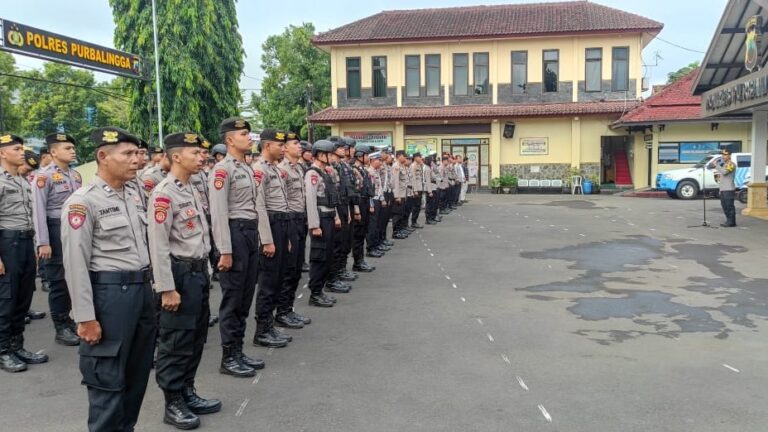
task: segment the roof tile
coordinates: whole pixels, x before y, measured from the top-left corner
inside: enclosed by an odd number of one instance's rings
[[[692,71],[687,75],[672,83],[620,118],[616,123],[620,124],[667,121],[701,120],[701,97],[692,95],[694,82],[698,73],[698,69]]]

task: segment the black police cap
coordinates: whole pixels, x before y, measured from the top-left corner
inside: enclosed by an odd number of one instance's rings
[[[97,148],[108,145],[114,145],[123,142],[132,143],[139,146],[141,142],[139,138],[131,134],[127,131],[121,128],[115,127],[104,127],[96,129],[91,133],[90,138]]]
[[[201,145],[201,148],[206,150],[210,150],[211,146],[212,146],[210,142],[206,139],[204,137],[200,136],[201,142],[200,147]]]
[[[144,150],[149,150],[149,146],[148,142],[141,138],[139,138],[139,148],[146,149]]]
[[[166,151],[174,148],[193,147],[201,147],[202,140],[199,135],[193,132],[181,132],[167,135],[164,139],[164,144]]]
[[[18,144],[24,144],[24,139],[16,135],[10,134],[3,134],[5,135],[0,135],[0,147],[8,146]]]
[[[221,134],[228,132],[242,130],[246,130],[251,131],[251,126],[248,121],[245,120],[240,117],[231,117],[223,120],[220,124],[219,130]]]
[[[298,134],[294,132],[289,131],[287,132],[286,133],[286,142],[289,141],[296,140],[300,140],[300,138]]]
[[[402,156],[406,156],[406,154],[404,150],[397,150],[395,154],[396,157]]]
[[[413,154],[412,157],[414,158],[418,157],[422,157],[422,154],[419,152],[417,152]]]
[[[76,144],[76,141],[71,135],[59,133],[54,133],[46,136],[45,141],[48,146],[59,143],[70,142],[68,143]]]
[[[24,153],[25,161],[32,169],[36,169],[39,168],[40,162],[40,158],[37,154],[32,151],[28,150],[27,149]]]
[[[260,139],[263,143],[263,141],[286,142],[287,133],[281,130],[272,128],[265,128],[260,134]]]

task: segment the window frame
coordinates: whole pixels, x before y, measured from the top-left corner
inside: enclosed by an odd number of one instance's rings
[[[361,57],[346,57],[345,61],[346,71],[346,81],[347,99],[357,99],[361,98],[362,94],[362,90]],[[352,95],[350,84],[350,74],[351,70],[357,72],[358,77],[357,94],[356,96]],[[350,60],[357,60],[358,64],[356,67],[350,67],[349,63]]]
[[[603,53],[603,49],[600,47],[596,47],[592,48],[585,48],[585,92],[592,93],[602,92],[602,73]],[[590,80],[589,71],[589,67],[590,63],[598,63],[598,82],[599,88],[595,89],[593,88],[591,89],[589,85]],[[599,57],[595,59],[590,59],[589,54],[590,51],[596,51],[599,53]]]
[[[511,78],[512,94],[526,94],[527,92],[528,75],[527,71],[528,67],[528,50],[524,51],[511,51],[511,58],[510,56],[511,64]],[[518,89],[515,84],[515,65],[522,65],[524,69],[523,78],[523,83],[522,88]],[[523,63],[519,62],[515,62],[515,54],[524,54],[525,60]]]
[[[556,93],[560,90],[559,85],[559,55],[560,49],[549,49],[547,50],[542,50],[542,93]],[[554,90],[547,90],[546,81],[546,77],[547,65],[553,62],[556,66],[556,72],[557,80],[555,81],[555,85]],[[556,53],[558,59],[554,60],[546,60],[546,53]]]
[[[441,80],[441,54],[425,54],[424,65],[425,63],[425,95],[432,97],[439,97],[441,92],[442,85]],[[437,71],[437,94],[430,94],[430,78],[430,69],[434,70],[435,68]],[[437,66],[430,66],[429,61],[430,58],[437,58]]]
[[[629,81],[630,70],[629,66],[630,62],[630,46],[620,46],[618,47],[612,47],[612,65],[611,76],[611,90],[614,92],[624,92],[629,91],[630,86]],[[626,50],[626,58],[617,61],[622,61],[626,62],[626,73],[624,77],[622,77],[626,79],[626,88],[619,88],[617,85],[617,74],[616,70],[617,58],[617,50]]]
[[[405,65],[405,88],[404,97],[412,98],[421,96],[421,55],[415,54],[413,55],[405,55],[404,61]],[[416,95],[409,95],[409,72],[415,69],[410,67],[408,63],[408,59],[416,59],[417,62],[415,70],[417,74],[416,75]]]
[[[490,94],[490,56],[489,52],[476,52],[472,54],[473,77],[472,94],[474,96],[484,96]],[[485,67],[486,80],[486,84],[482,88],[484,89],[479,93],[477,93],[478,85],[477,79],[478,73],[478,67]],[[485,64],[481,63],[478,63],[478,56],[482,56],[485,55]]]
[[[387,71],[388,65],[387,56],[371,56],[372,79],[371,83],[372,87],[372,98],[384,98],[388,97],[388,82]],[[384,95],[377,95],[376,76],[376,72],[383,70],[384,90]],[[375,66],[376,59],[384,59],[384,66]]]
[[[454,96],[469,96],[469,53],[453,53],[452,56],[453,88],[453,92]],[[458,87],[456,84],[456,73],[457,67],[456,60],[458,56],[463,56],[466,62],[462,67],[466,69],[466,81],[463,87],[463,93],[457,93]]]

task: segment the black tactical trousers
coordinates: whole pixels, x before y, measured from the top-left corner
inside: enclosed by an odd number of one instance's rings
[[[102,331],[102,338],[99,344],[91,345],[81,341],[79,348],[80,359],[79,367],[83,377],[82,383],[87,386],[89,405],[88,427],[90,431],[133,431],[136,424],[148,381],[154,352],[156,332],[155,310],[149,270],[128,272],[91,272],[94,310]]]
[[[355,264],[361,261],[364,259],[366,237],[368,233],[368,229],[370,221],[370,201],[369,197],[362,197],[359,202],[361,217],[360,221],[353,221],[353,236],[352,253]]]
[[[461,187],[461,183],[457,183],[452,186],[451,189],[451,205],[455,206],[456,205],[457,205],[459,200]]]
[[[294,218],[288,226],[289,234],[289,239],[291,246],[286,261],[285,272],[281,291],[278,297],[277,306],[277,314],[289,313],[293,308],[296,293],[302,276],[302,267],[305,258],[307,231],[307,224],[305,215],[302,213],[293,213]]]
[[[209,235],[211,247],[208,258],[209,258],[210,263],[213,274],[219,273],[218,267],[218,263],[220,256],[220,254],[214,242],[214,238],[212,230],[212,223],[211,216],[207,213],[206,218],[209,228]]]
[[[409,198],[411,201],[410,218],[412,224],[416,224],[421,213],[422,201],[423,192],[416,192],[414,197]]]
[[[378,230],[380,238],[380,242],[386,240],[388,226],[390,221],[392,217],[392,210],[394,199],[392,193],[388,192],[384,194],[386,201],[388,205],[386,207],[382,206],[382,210],[381,214],[379,218],[379,228]]]
[[[258,322],[264,322],[271,325],[274,318],[273,314],[278,304],[278,299],[281,292],[289,260],[288,246],[290,233],[289,226],[292,222],[292,214],[275,212],[269,215],[271,231],[275,248],[275,254],[270,258],[260,253],[259,260],[259,268],[258,289],[256,297],[255,315]]]
[[[720,191],[721,206],[724,212],[726,219],[726,224],[731,225],[736,225],[736,212],[734,198],[735,200],[735,191]]]
[[[49,235],[49,243],[52,251],[51,258],[46,263],[44,271],[50,288],[48,296],[49,307],[52,319],[56,322],[67,318],[71,310],[71,300],[65,278],[63,263],[61,237],[61,228],[59,219],[47,218],[47,224]]]
[[[397,199],[395,199],[392,205],[392,217],[393,233],[403,230],[407,224],[407,213],[406,215],[407,198],[401,198],[399,204]]]
[[[0,352],[8,349],[11,337],[23,335],[25,327],[25,317],[30,307],[35,286],[36,264],[35,260],[34,231],[25,231],[0,230],[0,256],[5,268],[5,274],[0,277]]]
[[[382,208],[381,201],[377,199],[373,200],[374,212],[369,215],[368,229],[366,238],[367,246],[367,250],[369,251],[380,245],[382,240],[379,231],[381,225],[380,220],[382,213]]]
[[[441,210],[445,210],[448,206],[448,201],[450,188],[445,188],[447,189],[438,189],[438,193],[439,209]]]
[[[313,294],[321,294],[324,286],[329,279],[332,265],[334,261],[334,244],[335,238],[338,233],[335,229],[334,222],[334,214],[330,212],[324,216],[321,212],[320,219],[320,227],[322,231],[322,235],[318,237],[312,236],[310,231],[310,255],[309,253],[310,265],[309,280],[308,287]]]
[[[181,303],[176,313],[161,309],[159,322],[158,351],[156,365],[156,380],[161,389],[173,392],[181,391],[187,383],[191,385],[194,381],[208,333],[210,312],[209,298],[210,284],[208,273],[208,258],[191,261],[172,258],[171,265],[175,288],[181,297]]]
[[[257,225],[257,220],[229,220],[232,249],[233,265],[229,271],[219,273],[222,296],[219,312],[221,341],[222,345],[229,345],[242,342],[245,335],[246,323],[254,296],[259,270],[258,266],[260,253]]]
[[[346,266],[348,256],[351,250],[352,236],[352,227],[348,221],[350,213],[349,213],[349,204],[343,204],[336,207],[341,221],[341,229],[336,232],[334,236],[334,261],[331,269],[331,273],[334,274],[344,270]]]
[[[427,201],[426,212],[425,210],[427,220],[433,220],[436,218],[439,204],[438,191],[436,188],[432,193],[431,196],[427,195]]]

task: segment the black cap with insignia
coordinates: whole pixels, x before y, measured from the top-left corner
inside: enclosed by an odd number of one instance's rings
[[[272,128],[265,128],[260,134],[260,141],[286,142],[287,137],[287,133],[284,131]]]
[[[149,150],[149,145],[146,141],[141,138],[139,138],[139,148],[146,149],[144,150]]]
[[[16,135],[10,134],[4,134],[0,136],[0,147],[8,146],[18,144],[24,144],[24,139]]]
[[[403,150],[398,150],[395,152],[395,156],[398,157],[403,156],[407,156],[405,151]]]
[[[211,146],[211,145],[210,141],[209,141],[201,136],[200,135],[201,143],[200,147],[206,150],[210,150]]]
[[[108,145],[114,145],[122,142],[131,143],[139,146],[141,142],[139,138],[131,134],[126,130],[116,127],[102,127],[94,130],[90,136],[91,141],[96,145],[96,148]]]
[[[173,148],[192,147],[201,147],[202,140],[199,135],[193,132],[181,132],[167,135],[164,139],[165,150],[168,150]]]
[[[51,146],[49,145],[60,143],[68,142],[76,145],[76,141],[71,135],[59,133],[54,133],[46,136],[45,139],[46,145]]]
[[[32,169],[36,169],[39,168],[40,162],[40,156],[39,156],[34,152],[30,150],[25,150],[24,155],[25,159],[25,163],[31,167]]]
[[[298,134],[294,132],[288,131],[286,134],[286,142],[295,140],[299,142],[300,138]]]
[[[248,121],[245,120],[240,117],[231,117],[222,121],[220,124],[219,130],[221,134],[228,132],[242,130],[246,130],[251,131],[251,127]]]

